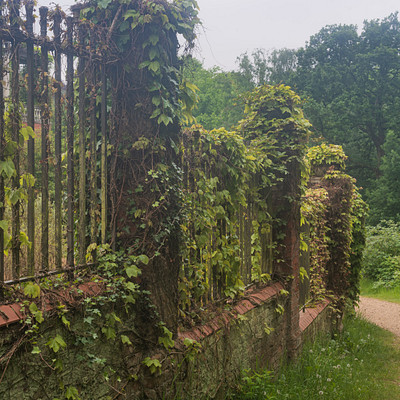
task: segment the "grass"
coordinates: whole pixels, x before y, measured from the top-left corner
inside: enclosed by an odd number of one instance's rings
[[[398,341],[392,334],[369,323],[360,317],[346,319],[343,334],[336,336],[332,339],[327,337],[321,338],[314,343],[305,346],[296,364],[286,365],[274,379],[270,371],[246,372],[239,386],[239,393],[231,395],[228,399],[257,400],[279,400],[283,399],[304,400],[320,399],[341,400],[393,400],[400,399],[400,345]]]
[[[382,286],[378,287],[374,286],[374,282],[366,279],[361,279],[361,295],[364,296],[392,302],[400,303],[400,285],[392,288],[386,288]]]

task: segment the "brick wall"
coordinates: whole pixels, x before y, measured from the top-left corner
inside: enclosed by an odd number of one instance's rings
[[[60,375],[64,386],[73,385],[78,389],[82,400],[106,400],[117,395],[116,389],[122,392],[130,399],[167,399],[171,398],[192,399],[225,398],[227,387],[234,384],[243,369],[264,367],[272,369],[277,368],[288,353],[288,344],[289,326],[289,297],[281,294],[282,284],[276,283],[272,285],[248,290],[241,300],[232,304],[230,308],[217,313],[208,323],[179,332],[175,348],[169,353],[154,345],[128,346],[99,337],[90,350],[95,356],[106,360],[105,365],[95,364],[90,368],[80,359],[82,352],[73,335],[55,318],[47,320],[42,329],[46,333],[40,340],[42,350],[46,340],[58,333],[62,334],[69,346],[58,355],[63,359],[64,371],[59,375],[47,365],[45,359],[51,364],[51,354],[31,354],[33,344],[28,341],[22,345],[10,360],[0,386],[0,399],[32,399],[36,400],[54,398],[60,395]],[[298,343],[313,339],[320,331],[329,331],[331,327],[328,302],[315,308],[297,312],[292,321],[297,321]],[[20,335],[20,320],[23,316],[16,307],[0,306],[0,350],[3,355],[10,349]],[[143,362],[145,357],[158,358],[163,364],[163,374],[151,374]],[[201,344],[200,352],[190,359],[183,343],[185,337],[194,340]],[[82,324],[82,315],[77,312],[71,324]],[[134,324],[134,316],[127,317],[123,324]],[[285,308],[284,314],[280,314],[278,304]],[[103,378],[108,373],[108,381]]]

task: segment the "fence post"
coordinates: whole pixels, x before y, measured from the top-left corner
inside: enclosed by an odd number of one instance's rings
[[[107,215],[107,81],[105,69],[105,63],[101,67],[101,112],[101,181],[101,242],[102,244],[106,243]]]
[[[67,109],[67,264],[68,268],[74,268],[74,92],[73,83],[74,79],[73,38],[73,17],[68,17],[66,21],[67,25],[67,71],[66,75],[67,83],[67,91],[66,95]],[[72,278],[72,273],[70,273],[68,278]]]
[[[49,151],[49,105],[48,80],[48,52],[46,43],[47,31],[47,23],[48,7],[40,7],[40,24],[42,44],[41,47],[41,131],[41,142],[42,184],[42,239],[41,243],[42,261],[42,267],[46,272],[49,268],[49,206],[49,190],[48,186],[49,174]]]
[[[287,281],[287,288],[289,292],[288,299],[288,305],[285,314],[287,327],[286,334],[286,339],[287,351],[289,359],[295,358],[300,344],[299,313],[300,278],[299,279],[300,263],[300,183],[301,173],[300,164],[295,156],[287,167],[288,172],[281,183],[277,187],[274,193],[273,199],[275,215],[284,224],[280,230],[277,239],[279,253],[278,257],[280,261],[276,266],[276,273],[283,279]]]
[[[286,164],[286,171],[273,189],[271,204],[274,218],[282,224],[279,228],[276,223],[273,232],[274,241],[277,245],[275,272],[280,279],[286,283],[286,288],[289,292],[287,306],[285,310],[286,326],[286,338],[287,354],[289,359],[295,358],[300,346],[299,308],[300,304],[300,233],[301,175],[301,161],[303,154],[302,145],[305,139],[301,136],[301,132],[295,130],[284,132],[281,136],[277,136],[277,146],[286,156],[280,161]]]
[[[34,19],[33,14],[34,2],[30,0],[26,5],[26,26],[27,32],[30,37],[27,41],[27,123],[34,130],[35,119],[34,116],[34,44],[32,39],[33,35],[33,27]],[[28,258],[27,262],[28,266],[28,275],[34,275],[35,271],[35,206],[34,185],[28,185],[28,207],[27,228],[29,241],[32,243],[28,251]],[[27,166],[28,172],[33,178],[35,175],[35,139],[31,136],[28,141],[28,155]]]
[[[11,48],[11,100],[10,111],[11,133],[12,140],[17,144],[14,154],[13,160],[15,168],[15,173],[12,179],[12,189],[18,191],[20,187],[20,147],[19,140],[21,119],[20,117],[19,102],[20,98],[19,93],[19,52],[20,44],[13,38]],[[14,280],[20,277],[20,249],[21,245],[20,238],[20,200],[18,199],[12,206],[12,271]],[[10,16],[12,33],[16,36],[19,30],[19,9],[20,5],[19,0],[15,0],[11,4]]]
[[[5,109],[4,102],[4,95],[3,86],[1,83],[0,88],[0,162],[4,162],[4,148],[5,144],[4,139],[4,113]],[[5,278],[4,253],[4,224],[0,228],[0,301],[4,297],[3,286]],[[5,202],[5,198],[4,179],[2,174],[0,174],[0,221],[4,221]],[[0,80],[2,81],[4,76],[3,59],[3,41],[0,37]],[[2,9],[4,4],[3,1],[0,1],[0,27],[3,27],[3,20]]]
[[[62,267],[62,224],[61,201],[62,180],[61,165],[61,138],[62,134],[61,111],[61,25],[61,10],[57,8],[53,17],[54,22],[55,66],[55,92],[54,97],[55,119],[55,130],[54,134],[55,140],[55,219],[55,260],[56,268]]]
[[[86,242],[86,150],[86,107],[85,66],[85,59],[80,55],[78,62],[77,73],[79,80],[79,88],[78,92],[79,100],[79,109],[78,113],[79,123],[79,212],[78,235],[78,254],[79,264],[85,264]],[[81,50],[84,46],[85,35],[84,28],[78,17],[79,13],[75,11],[75,17],[78,24],[78,43]]]

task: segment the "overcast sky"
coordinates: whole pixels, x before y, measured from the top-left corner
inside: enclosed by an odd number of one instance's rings
[[[216,65],[226,70],[236,69],[235,59],[242,53],[258,48],[268,49],[285,47],[290,48],[297,48],[303,46],[310,36],[316,33],[323,27],[329,24],[354,24],[361,28],[364,20],[381,19],[400,9],[400,0],[388,0],[198,0],[203,27],[200,28],[198,46],[195,54],[196,58],[203,60],[206,67]]]
[[[364,20],[381,19],[400,9],[400,0],[197,0],[200,8],[200,17],[204,25],[199,28],[199,38],[195,56],[204,62],[205,67],[210,67],[216,65],[226,70],[235,69],[237,57],[247,51],[251,53],[255,48],[269,49],[286,47],[291,48],[297,48],[303,46],[310,36],[316,33],[324,26],[330,24],[356,24],[361,30]],[[63,8],[75,4],[75,0],[56,0]],[[54,3],[54,0],[38,0],[38,6]]]

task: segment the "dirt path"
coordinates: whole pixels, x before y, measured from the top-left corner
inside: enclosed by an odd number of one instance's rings
[[[379,326],[391,332],[400,337],[400,304],[398,304],[381,300],[364,297],[360,297],[359,307],[359,311],[365,318]]]

